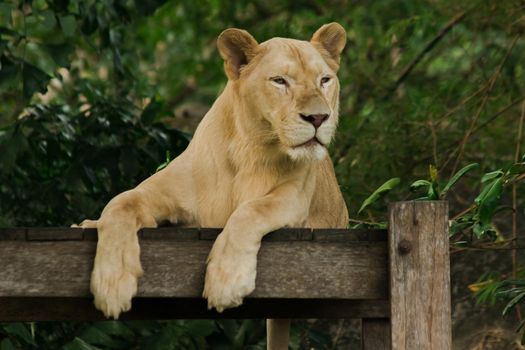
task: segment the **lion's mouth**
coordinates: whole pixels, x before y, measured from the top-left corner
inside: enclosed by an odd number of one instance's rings
[[[293,147],[293,148],[306,147],[312,147],[318,144],[322,146],[324,146],[325,145],[316,138],[318,137],[314,137],[309,140],[301,144],[294,146]]]

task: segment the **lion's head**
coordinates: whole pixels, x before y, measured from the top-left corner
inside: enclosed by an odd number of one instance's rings
[[[277,145],[280,151],[297,161],[323,159],[327,153],[326,148],[332,139],[338,122],[339,84],[337,77],[340,56],[346,41],[346,31],[337,23],[332,23],[323,26],[316,31],[309,42],[282,38],[274,38],[260,44],[246,31],[238,29],[227,29],[218,37],[218,49],[225,62],[225,71],[243,105],[242,117],[250,122],[239,121],[244,127],[257,130],[257,135],[262,135],[265,143]]]

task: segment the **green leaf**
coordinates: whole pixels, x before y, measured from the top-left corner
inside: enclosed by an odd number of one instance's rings
[[[157,167],[155,172],[159,172],[161,170],[167,167],[169,164],[171,160],[170,159],[170,152],[168,149],[166,152],[166,158],[165,162],[164,162]]]
[[[94,326],[89,326],[83,330],[79,336],[79,338],[89,344],[93,344],[103,346],[107,346],[112,342],[112,338],[107,334],[100,329]]]
[[[493,179],[500,177],[504,175],[503,171],[500,169],[498,169],[498,170],[484,174],[481,180],[482,183],[484,183]]]
[[[22,71],[23,89],[24,96],[27,100],[31,98],[35,92],[46,93],[47,89],[48,82],[50,78],[47,74],[37,67],[27,62],[23,63]]]
[[[478,239],[482,238],[485,235],[491,234],[496,232],[490,223],[486,223],[476,222],[473,226],[473,232]]]
[[[102,350],[99,348],[91,345],[87,343],[81,339],[77,337],[75,337],[72,341],[64,345],[62,349],[65,350]]]
[[[525,330],[525,319],[523,319],[520,323],[517,328],[517,331],[519,331],[523,329]]]
[[[17,38],[21,35],[17,32],[11,29],[1,26],[0,27],[0,35],[4,35],[11,36]]]
[[[481,198],[479,197],[475,199],[476,203],[479,203],[479,219],[481,223],[486,224],[490,223],[493,215],[500,201],[500,199],[503,189],[503,178],[498,178],[488,185],[486,189],[480,194]]]
[[[63,33],[66,38],[72,37],[75,35],[76,29],[76,21],[74,16],[69,15],[67,16],[61,16],[58,18],[58,22],[61,29]]]
[[[423,180],[421,179],[414,182],[410,185],[410,189],[413,191],[414,191],[421,187],[427,186],[431,186],[433,184],[429,181],[427,180]]]
[[[519,294],[510,301],[505,307],[502,313],[502,315],[507,315],[507,313],[519,303],[523,300],[525,300],[525,292]]]
[[[74,49],[72,45],[68,44],[48,44],[44,46],[46,50],[53,59],[58,66],[68,68],[70,65],[70,61],[69,56]]]
[[[10,4],[6,2],[2,1],[1,3],[0,1],[0,23],[9,23],[11,19],[11,13],[13,9],[14,4]]]
[[[135,0],[134,2],[139,14],[144,16],[148,16],[154,13],[156,9],[166,2],[166,0]]]
[[[224,320],[220,322],[219,326],[224,334],[231,343],[233,343],[239,330],[239,325],[237,321],[235,320]]]
[[[507,170],[507,174],[511,175],[515,175],[525,173],[525,163],[515,163]]]
[[[439,190],[438,189],[438,185],[436,182],[432,182],[428,189],[427,198],[425,199],[430,200],[436,200],[440,198]]]
[[[141,121],[147,124],[150,124],[154,122],[159,117],[161,112],[163,111],[163,104],[153,97],[151,101],[142,112],[141,117]]]
[[[206,337],[213,333],[217,331],[217,327],[215,321],[211,320],[190,320],[185,322],[185,326],[187,330],[192,336],[197,337]]]
[[[358,212],[359,215],[365,208],[374,203],[383,195],[390,191],[400,183],[400,179],[398,178],[392,178],[387,181],[372,193],[362,204]]]
[[[0,342],[0,350],[17,350],[17,349],[13,343],[12,343],[10,339],[6,338]]]
[[[468,172],[473,169],[479,166],[479,164],[477,163],[473,163],[464,167],[457,172],[452,177],[448,182],[443,189],[441,194],[441,198],[445,197],[446,194],[455,183],[463,176]]]
[[[472,222],[463,222],[453,221],[449,228],[450,234],[450,236],[460,233],[467,228],[472,225]]]
[[[21,71],[21,65],[14,62],[5,56],[1,55],[0,58],[0,87],[3,86],[9,87],[12,86],[16,86],[16,80],[19,80],[18,75]]]
[[[26,343],[36,345],[32,336],[25,324],[21,323],[10,323],[8,324],[7,324],[3,327],[5,332],[9,334],[14,335],[21,340],[22,340]]]

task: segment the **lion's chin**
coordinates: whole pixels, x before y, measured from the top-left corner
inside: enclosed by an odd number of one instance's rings
[[[293,161],[318,161],[323,159],[327,156],[328,152],[324,146],[317,142],[314,144],[309,144],[302,146],[296,147],[292,147],[287,149],[287,153]]]

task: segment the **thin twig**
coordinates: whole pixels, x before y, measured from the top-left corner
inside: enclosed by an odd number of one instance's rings
[[[512,108],[525,100],[525,95],[522,95],[498,111],[483,123],[473,129],[471,136],[475,134],[480,130],[484,128],[497,119]],[[460,144],[461,140],[457,140],[451,143],[450,143],[443,149],[443,153],[445,152],[449,153],[453,155],[455,153],[452,149]],[[432,161],[432,156],[427,156],[417,160],[412,164],[416,165],[420,164],[424,162]],[[443,169],[449,160],[443,164],[439,166],[438,169]]]
[[[525,250],[525,246],[507,247],[482,247],[473,246],[469,247],[465,247],[459,248],[451,247],[451,253],[457,253],[470,250],[475,251],[499,251],[497,250],[506,251],[510,251]]]
[[[475,206],[477,205],[473,204],[472,205],[465,209],[460,212],[452,217],[451,220],[455,220],[462,216],[470,211],[475,208]]]
[[[435,124],[433,118],[429,123],[429,124],[431,131],[432,140],[433,150],[432,152],[434,160],[434,164],[436,167],[438,163],[437,146],[437,137]]]
[[[466,17],[466,11],[460,13],[449,21],[435,36],[434,38],[427,43],[419,53],[402,71],[399,77],[396,81],[391,89],[392,92],[396,91],[399,86],[403,83],[415,67],[422,59],[427,53],[431,51],[440,40],[457,24]]]
[[[497,67],[490,80],[490,84],[486,91],[484,96],[479,107],[476,112],[471,121],[469,127],[465,133],[463,138],[460,144],[457,152],[457,156],[451,173],[454,174],[460,162],[464,152],[465,147],[468,142],[470,137],[474,130],[477,122],[487,102],[491,92],[496,82],[499,77],[503,67],[515,46],[520,36],[516,35],[512,41],[501,63]],[[452,158],[455,153],[454,151],[444,164],[444,167]]]
[[[338,343],[342,334],[343,328],[344,330],[345,319],[343,319],[339,321],[338,327],[334,338],[332,342],[332,346],[331,349],[337,349],[338,347]]]
[[[523,180],[524,178],[525,180],[525,173],[522,173],[522,174],[515,178],[511,181],[508,183],[512,184],[515,184]]]
[[[466,17],[468,11],[463,11],[448,22],[445,25],[423,48],[419,53],[402,71],[400,75],[393,85],[384,92],[381,97],[382,100],[387,100],[395,93],[400,85],[404,82],[424,56],[430,52],[436,45],[452,28]],[[353,141],[348,141],[340,147],[338,152],[333,158],[335,163],[339,164],[344,160],[350,149],[353,145]]]
[[[486,90],[490,84],[490,82],[486,82],[486,83],[473,93],[465,98],[461,101],[455,106],[450,109],[437,119],[437,123],[436,126],[440,126],[443,121],[448,120],[449,120],[450,115],[451,116],[457,112],[475,97]]]
[[[512,217],[512,237],[513,239],[512,246],[515,247],[517,246],[517,221],[518,217],[517,198],[517,186],[515,181],[512,185],[512,206],[513,210]],[[516,163],[520,160],[521,147],[523,132],[522,134],[525,115],[525,102],[523,102],[521,112],[520,118],[518,124],[518,132],[517,136],[515,153],[514,162]],[[512,274],[514,279],[516,279],[517,273],[517,250],[512,250]],[[516,310],[516,315],[520,323],[522,319],[521,310],[517,305]]]
[[[522,96],[514,100],[508,105],[494,114],[494,115],[478,126],[473,130],[472,134],[474,134],[481,129],[482,129],[488,125],[493,121],[519,103],[525,100],[525,95],[522,95]]]
[[[358,224],[373,225],[377,225],[380,223],[378,222],[368,221],[353,219],[351,219],[350,217],[349,222],[357,223]]]

